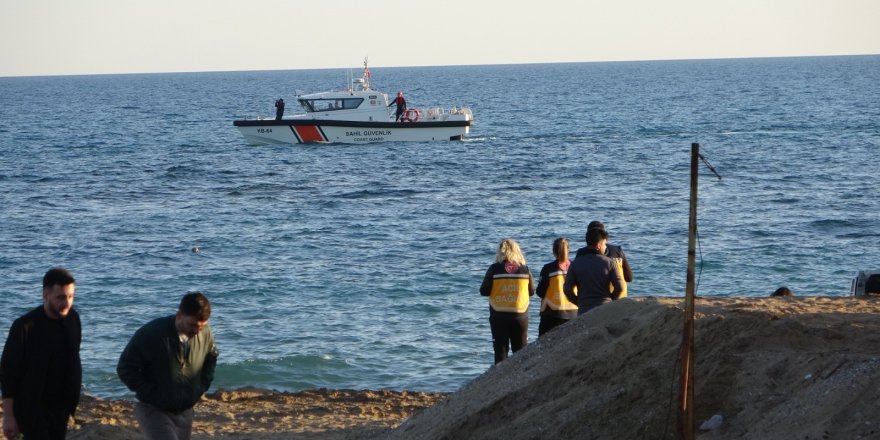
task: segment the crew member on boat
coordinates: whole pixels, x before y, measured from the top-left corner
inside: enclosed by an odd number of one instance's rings
[[[285,106],[285,104],[282,97],[275,101],[276,113],[276,120],[281,120],[284,112]]]
[[[396,112],[396,116],[395,121],[399,122],[401,118],[407,109],[405,100],[402,91],[398,91],[397,96],[388,106],[389,107],[396,104],[397,105]]]

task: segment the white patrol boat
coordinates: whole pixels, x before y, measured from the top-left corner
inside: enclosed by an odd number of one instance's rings
[[[460,140],[468,134],[473,121],[473,114],[469,108],[407,108],[400,121],[396,121],[396,105],[391,106],[387,94],[370,88],[370,72],[365,59],[362,77],[353,79],[347,90],[298,95],[297,100],[305,113],[277,119],[268,117],[252,119],[235,120],[234,123],[249,144],[309,143],[313,142],[364,143],[395,141],[435,141]]]

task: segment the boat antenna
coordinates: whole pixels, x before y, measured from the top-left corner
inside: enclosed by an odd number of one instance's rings
[[[363,79],[364,83],[363,86],[364,90],[369,90],[370,88],[370,84],[371,74],[368,67],[368,57],[364,57],[364,62]]]

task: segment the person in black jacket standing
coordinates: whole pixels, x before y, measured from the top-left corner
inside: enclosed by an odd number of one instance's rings
[[[156,319],[146,324],[136,332],[121,354],[117,367],[117,374],[125,385],[136,393],[135,415],[146,438],[150,440],[188,440],[191,436],[193,417],[193,407],[212,384],[218,353],[208,320],[211,314],[211,305],[201,292],[190,292],[183,296],[176,314]]]
[[[65,439],[68,420],[74,413],[79,401],[82,376],[81,362],[79,353],[81,340],[81,324],[78,313],[73,307],[75,291],[75,280],[68,270],[57,267],[49,270],[43,277],[43,304],[15,320],[10,328],[0,361],[0,386],[2,390],[3,414],[3,432],[6,438],[13,439],[22,433],[27,440]]]
[[[280,98],[275,102],[276,112],[276,120],[280,120],[282,119],[285,108],[285,104],[284,99]]]
[[[605,255],[615,261],[618,266],[625,281],[629,283],[633,281],[633,273],[628,260],[621,246],[608,243],[606,243]],[[588,226],[587,231],[594,229],[600,229],[605,230],[604,224],[599,221],[591,221]],[[589,247],[585,247],[578,250],[576,254],[576,258],[588,253]]]
[[[586,237],[587,246],[585,253],[574,260],[569,267],[563,287],[564,293],[568,300],[578,305],[578,316],[606,303],[620,299],[626,295],[626,282],[623,278],[618,265],[610,258],[605,256],[607,233],[604,229],[595,228],[588,230]]]

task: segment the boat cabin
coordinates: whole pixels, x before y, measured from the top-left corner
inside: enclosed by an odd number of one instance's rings
[[[312,99],[302,98],[298,100],[300,104],[307,113],[333,111],[349,109],[356,109],[363,103],[364,99],[362,98],[322,98]]]
[[[366,89],[354,90],[333,91],[302,95],[297,98],[298,102],[306,114],[302,116],[309,119],[336,120],[377,121],[393,121],[393,115],[387,107],[388,100],[386,94],[378,91]]]

